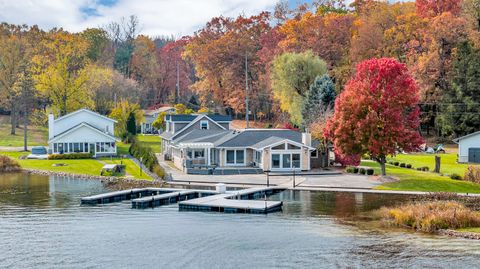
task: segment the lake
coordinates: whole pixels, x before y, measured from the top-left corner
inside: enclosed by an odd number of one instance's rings
[[[265,215],[232,214],[179,211],[177,205],[144,210],[130,209],[130,202],[93,206],[80,206],[80,197],[107,191],[99,181],[23,174],[2,174],[0,180],[0,268],[236,268],[477,268],[480,257],[480,241],[419,234],[406,231],[389,231],[366,229],[344,224],[340,220],[386,205],[400,203],[411,198],[406,196],[323,192],[288,191],[270,198],[284,201],[283,212]]]

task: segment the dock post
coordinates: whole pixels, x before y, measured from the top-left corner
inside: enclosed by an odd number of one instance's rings
[[[269,172],[271,171],[268,170],[266,171],[267,175],[267,187],[269,187]]]
[[[295,182],[295,169],[293,169],[293,187],[294,189],[296,185]]]
[[[267,196],[266,192],[264,197],[265,207],[265,214],[267,214]]]

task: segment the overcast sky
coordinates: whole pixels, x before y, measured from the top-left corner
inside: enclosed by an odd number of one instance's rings
[[[213,17],[221,15],[229,17],[234,17],[240,14],[252,15],[264,10],[272,10],[277,0],[0,0],[0,21],[15,24],[39,25],[43,29],[47,30],[53,27],[62,27],[67,30],[77,32],[89,27],[98,27],[112,21],[118,21],[122,16],[137,15],[140,21],[141,33],[152,36],[163,35],[173,35],[177,37],[191,34],[200,28]],[[288,0],[292,6],[296,6],[297,0]]]

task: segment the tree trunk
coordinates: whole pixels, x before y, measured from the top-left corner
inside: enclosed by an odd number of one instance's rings
[[[16,134],[16,125],[17,127],[16,118],[16,110],[15,105],[12,105],[11,114],[11,119],[10,117],[11,123],[11,134],[14,135]]]
[[[27,140],[28,134],[27,136],[28,128],[28,116],[26,111],[25,109],[24,120],[24,151],[27,151],[28,149]]]
[[[377,158],[377,161],[380,165],[381,170],[381,174],[382,176],[386,176],[386,157],[384,156],[379,156],[381,157]]]
[[[440,173],[440,169],[441,157],[439,156],[435,156],[435,167],[434,172],[436,173]]]

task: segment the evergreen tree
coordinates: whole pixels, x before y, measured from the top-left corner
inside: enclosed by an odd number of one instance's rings
[[[322,76],[317,76],[314,81],[310,86],[303,103],[302,111],[303,123],[304,127],[306,127],[316,120],[318,114],[328,109],[334,108],[333,107],[336,96],[335,85],[331,78],[326,74]]]
[[[480,96],[480,50],[475,48],[468,42],[462,42],[457,49],[457,54],[453,64],[452,85],[451,89],[444,94],[439,121],[443,135],[456,137],[468,134],[480,130],[480,109],[478,96]]]
[[[127,122],[127,132],[133,135],[136,135],[136,124],[135,113],[131,112],[128,117]]]

